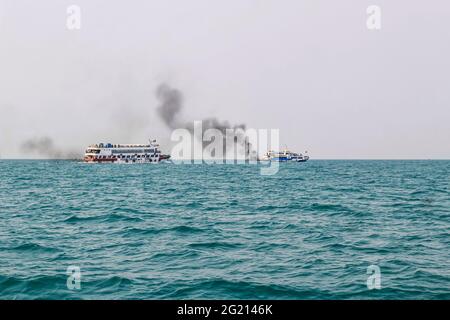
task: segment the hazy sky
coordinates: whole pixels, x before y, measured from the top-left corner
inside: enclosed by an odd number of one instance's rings
[[[280,128],[281,142],[298,152],[308,150],[313,158],[450,158],[450,6],[448,0],[419,1],[311,0],[176,0],[141,1],[85,0],[0,0],[0,156],[4,158],[31,157],[20,153],[20,145],[29,138],[49,137],[64,150],[83,152],[86,145],[97,142],[132,143],[146,142],[149,137],[156,138],[167,146],[170,133],[156,113],[157,103],[154,92],[162,81],[182,91],[185,103],[184,116],[191,121],[213,116],[237,124],[244,123],[253,128]],[[373,4],[381,6],[382,30],[368,30],[366,8]],[[67,7],[73,3],[81,7],[81,30],[67,30]]]

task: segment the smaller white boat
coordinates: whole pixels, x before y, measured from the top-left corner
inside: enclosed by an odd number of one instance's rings
[[[309,160],[309,156],[305,154],[308,152],[306,150],[304,155],[300,153],[296,153],[289,151],[286,147],[284,150],[280,151],[275,151],[271,150],[266,153],[260,160],[265,161],[287,162],[305,162]]]

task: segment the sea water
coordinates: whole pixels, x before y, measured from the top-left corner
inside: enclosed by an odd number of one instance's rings
[[[86,164],[73,161],[1,160],[0,165],[0,299],[450,299],[450,161],[315,161],[280,164],[279,173],[262,177],[259,165],[177,165],[173,164],[145,165]],[[370,286],[373,270],[377,270],[378,286]],[[77,278],[73,278],[72,270],[77,270]]]

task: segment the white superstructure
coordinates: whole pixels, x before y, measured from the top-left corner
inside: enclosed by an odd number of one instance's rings
[[[280,151],[269,151],[265,154],[261,160],[266,161],[288,162],[305,162],[309,160],[309,156],[292,152],[285,148],[284,150]]]
[[[95,163],[156,163],[171,158],[167,155],[162,155],[156,140],[152,140],[149,144],[120,144],[102,143],[91,145],[86,149],[84,157],[84,162]]]

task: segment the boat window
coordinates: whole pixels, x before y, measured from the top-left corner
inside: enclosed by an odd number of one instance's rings
[[[134,153],[132,154],[140,153],[144,153],[145,151],[146,150],[139,148],[140,149],[135,149],[122,148],[118,149],[113,149],[111,150],[113,154],[121,154]]]

